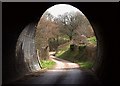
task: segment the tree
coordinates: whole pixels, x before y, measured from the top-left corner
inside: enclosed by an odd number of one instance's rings
[[[40,58],[43,59],[48,59],[49,57],[49,41],[48,43],[49,39],[54,38],[59,34],[58,31],[57,26],[55,22],[53,20],[54,17],[48,12],[46,12],[46,14],[45,12],[38,23],[36,31],[36,38],[35,36],[36,42],[36,47],[39,51]]]
[[[55,19],[58,21],[60,28],[59,26],[60,31],[62,34],[66,34],[69,38],[72,43],[75,43],[76,40],[79,40],[79,42],[84,38],[85,40],[88,36],[89,37],[93,35],[93,31],[91,26],[89,22],[86,17],[78,12],[69,12],[68,14],[68,12],[62,15],[59,15],[58,19]]]
[[[91,26],[89,22],[85,16],[81,14],[79,13],[81,12],[69,12],[69,13],[67,12],[62,15],[59,15],[59,17],[55,17],[48,12],[45,12],[38,23],[36,33],[36,44],[37,50],[38,48],[41,53],[40,57],[45,59],[48,58],[48,54],[45,58],[45,55],[42,55],[43,52],[48,53],[48,51],[49,49],[46,48],[50,48],[48,47],[50,46],[54,47],[56,45],[56,50],[59,45],[59,38],[64,37],[67,35],[69,38],[69,42],[70,40],[71,44],[79,45],[81,42],[86,43],[87,43],[87,42],[86,38],[91,36],[92,34],[93,36],[93,31]],[[51,41],[56,42],[56,44],[54,45],[54,44],[52,45]],[[47,50],[45,50],[45,49],[47,49]]]

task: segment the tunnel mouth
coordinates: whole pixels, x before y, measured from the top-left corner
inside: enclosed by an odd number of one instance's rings
[[[42,68],[41,63],[42,60],[49,60],[50,58],[50,52],[54,52],[54,54],[52,54],[52,56],[69,61],[75,63],[79,64],[79,67],[74,68],[72,69],[78,69],[91,71],[96,72],[96,70],[98,70],[100,63],[98,65],[98,58],[100,58],[100,56],[98,56],[98,52],[100,52],[98,48],[99,48],[99,44],[97,40],[98,39],[98,35],[96,32],[95,28],[92,27],[95,25],[92,25],[84,14],[78,9],[70,5],[62,4],[58,4],[49,8],[44,12],[39,21],[38,23],[34,22],[27,25],[23,30],[19,36],[16,45],[16,65],[17,73],[21,75],[28,74],[29,76],[29,74],[41,71]],[[57,6],[58,5],[65,5],[69,7],[69,6],[75,9],[75,12],[73,11],[68,12],[68,11],[58,16],[58,19],[55,15],[55,18],[49,11],[50,8]],[[69,26],[71,23],[71,22],[76,25],[76,29],[73,28],[71,24],[72,31],[70,34],[75,34],[71,36],[65,34],[69,34],[67,32],[71,32],[69,31],[65,31],[65,29],[62,29],[61,31],[61,26],[64,27],[64,26],[65,23],[67,27],[64,28],[69,28]],[[64,18],[67,18],[68,16],[68,20],[66,19],[65,20],[64,24],[62,24],[60,19]],[[72,68],[62,68],[67,70]],[[81,18],[83,22],[79,21]],[[41,54],[42,51],[45,54]],[[76,22],[78,23],[78,24],[73,23]],[[82,27],[84,29],[79,29]],[[66,58],[66,57],[70,57],[71,58]],[[44,58],[41,57],[44,56]]]
[[[16,44],[16,65],[17,73],[21,75],[22,74],[29,74],[33,72],[40,71],[42,70],[41,61],[42,59],[49,59],[49,52],[54,52],[53,56],[66,60],[70,61],[74,63],[78,63],[81,67],[79,68],[82,70],[90,70],[95,71],[97,68],[99,64],[95,63],[97,62],[98,50],[98,44],[95,30],[87,18],[80,10],[76,8],[71,5],[67,4],[57,4],[47,9],[43,14],[38,22],[28,24],[23,30],[19,36],[18,40]],[[66,17],[73,18],[73,20],[78,19],[78,20],[74,22],[80,22],[78,18],[82,17],[84,22],[87,22],[88,26],[81,26],[85,28],[84,29],[88,28],[87,30],[79,30],[80,27],[78,23],[78,31],[76,31],[77,35],[75,36],[73,35],[72,40],[69,35],[65,35],[69,33],[67,33],[58,32],[59,31],[55,29],[57,28],[61,28],[58,23],[61,22],[57,20],[64,18],[64,16]],[[52,10],[50,14],[49,9],[52,9],[52,7],[59,6],[61,5],[71,7],[75,9],[75,13],[74,11],[67,11],[59,16],[58,18],[53,16],[52,12]],[[43,51],[44,49],[45,48],[46,48],[46,52],[44,53],[47,53],[46,56],[45,58],[40,58],[43,56],[45,56],[45,54],[43,55],[41,55],[39,51]],[[44,33],[46,34],[42,36],[45,36],[42,38],[40,39],[41,34],[42,34]],[[46,44],[46,40],[42,43],[41,43],[43,39],[47,39],[48,39]],[[70,18],[69,21],[66,21],[66,26],[67,24],[67,23],[71,23]],[[80,39],[80,37],[79,36],[84,37],[86,38]],[[42,28],[48,28],[46,29],[40,29]],[[43,45],[39,46],[40,44],[44,44]],[[64,29],[63,29],[63,32],[66,30]],[[62,42],[64,43],[59,43],[57,42]],[[71,57],[69,58],[64,58],[66,57]],[[93,58],[88,58],[88,57],[92,57]],[[46,30],[47,32],[43,31]],[[60,35],[57,34],[61,33],[60,34]],[[91,43],[92,41],[93,43],[93,44]],[[46,17],[46,22],[45,20]],[[82,31],[82,35],[81,32],[81,31]],[[46,38],[44,38],[45,37],[46,35]],[[81,40],[82,40],[82,42],[80,41]],[[74,28],[73,31],[74,32]],[[55,43],[56,41],[56,45]],[[61,47],[62,45],[62,49]],[[89,52],[89,56],[88,54]],[[83,57],[82,55],[83,53]],[[73,15],[70,15],[71,14]],[[71,16],[73,17],[70,17]],[[61,26],[61,23],[60,24]],[[88,34],[85,34],[86,33]]]
[[[96,63],[97,58],[98,46],[96,34],[94,31],[94,29],[87,18],[80,10],[73,6],[68,4],[57,4],[49,8],[44,12],[39,21],[37,25],[36,32],[35,40],[36,46],[36,47],[39,51],[43,51],[39,49],[45,49],[43,48],[49,47],[48,50],[48,52],[55,52],[54,56],[67,60],[68,60],[75,63],[77,62],[78,63],[82,66],[81,69],[83,68],[83,70],[86,69],[94,70],[94,67]],[[74,24],[72,25],[72,23],[76,23],[74,22],[79,22],[78,24]],[[74,28],[72,26],[73,26],[78,29],[72,29],[70,28]],[[76,35],[69,35],[67,34],[78,34]],[[60,48],[61,46],[65,48],[66,46],[66,49]],[[81,63],[79,63],[79,58],[81,59]],[[56,29],[58,28],[65,28],[65,29]],[[58,43],[56,42],[63,42],[62,44]],[[65,56],[68,57],[70,57],[70,60],[69,58],[65,58]],[[46,56],[45,59],[50,58]],[[82,28],[81,27],[85,29],[80,29],[78,28]],[[62,23],[60,22],[64,22],[64,24]],[[80,55],[80,51],[82,52]],[[63,11],[62,12],[62,13],[59,12]],[[79,21],[80,19],[82,20],[80,21]],[[70,29],[66,29],[66,28],[68,28]],[[42,57],[42,56],[43,55],[39,56]],[[61,34],[63,35],[58,35]],[[86,27],[85,25],[86,23]],[[82,38],[83,36],[83,40]],[[83,55],[82,57],[82,53]],[[83,21],[82,19],[83,18]],[[74,21],[75,20],[77,21]],[[71,26],[70,25],[71,23]],[[66,27],[65,26],[66,24]],[[41,34],[43,35],[40,35]],[[67,40],[64,40],[65,39]],[[62,46],[63,45],[65,46]],[[60,53],[61,52],[63,53]],[[89,57],[91,58],[88,58]]]
[[[23,30],[19,36],[18,40],[16,44],[16,65],[17,73],[20,75],[31,76],[29,77],[38,76],[34,74],[41,71],[42,71],[41,60],[46,60],[50,59],[50,52],[54,52],[55,53],[51,55],[58,58],[52,58],[55,60],[60,61],[59,59],[70,61],[70,62],[79,64],[80,67],[77,66],[72,68],[71,67],[61,68],[56,71],[51,72],[52,75],[52,73],[61,72],[61,70],[67,70],[67,71],[79,69],[83,71],[90,71],[88,70],[95,72],[98,66],[98,64],[96,64],[98,60],[98,52],[99,44],[97,40],[98,38],[96,34],[95,28],[93,28],[93,26],[89,21],[85,15],[78,9],[76,10],[78,10],[75,14],[74,11],[72,15],[68,14],[73,12],[69,12],[65,13],[65,17],[66,15],[69,19],[69,21],[67,20],[65,20],[66,25],[69,29],[69,24],[71,24],[70,18],[73,18],[73,20],[78,20],[74,22],[80,22],[77,24],[75,24],[77,29],[72,29],[72,31],[76,33],[76,34],[71,37],[69,35],[65,35],[69,33],[63,33],[65,30],[66,29],[61,30],[56,28],[61,28],[62,25],[59,20],[59,18],[54,18],[48,11],[48,10],[44,12],[39,21],[40,22],[35,23],[31,23],[26,26]],[[81,25],[81,21],[79,21],[79,18],[83,19],[83,23],[82,21],[83,26]],[[64,16],[63,15],[59,15],[60,19],[64,18]],[[82,27],[83,27],[83,29],[79,29]],[[66,57],[71,57],[69,58],[64,58]],[[84,22],[88,22],[84,24]],[[61,26],[59,26],[59,22],[60,24]],[[43,52],[44,54],[40,53]],[[61,33],[60,34],[60,35],[57,34]],[[44,58],[41,57],[44,56]],[[70,31],[66,31],[68,32]]]

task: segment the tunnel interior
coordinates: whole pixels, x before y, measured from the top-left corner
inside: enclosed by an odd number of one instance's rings
[[[40,70],[40,68],[39,61],[38,61],[36,49],[35,44],[35,38],[34,40],[35,36],[35,32],[36,28],[35,29],[36,23],[32,23],[30,24],[24,28],[20,35],[16,44],[16,52],[15,50],[16,58],[16,67],[18,71],[18,73],[22,73],[33,72]]]
[[[17,59],[15,55],[16,45],[20,45],[18,49],[22,49],[21,45],[23,45],[23,43],[21,41],[20,44],[16,44],[18,40],[19,41],[20,41],[19,37],[22,31],[25,32],[25,30],[29,33],[28,34],[23,36],[31,36],[31,40],[33,35],[34,38],[34,34],[30,35],[29,35],[30,33],[26,26],[27,25],[32,22],[38,22],[43,13],[47,10],[46,9],[58,3],[3,3],[3,20],[2,18],[3,24],[3,48],[2,67],[2,78],[3,84],[4,84],[11,81],[13,78],[13,80],[18,78],[22,76],[27,72],[29,72],[29,67],[28,69],[23,66],[26,64],[21,65],[17,64],[16,59]],[[115,54],[116,56],[114,49],[116,48],[115,43],[116,42],[111,42],[111,40],[113,37],[115,41],[116,36],[112,34],[114,33],[112,32],[116,33],[113,28],[118,28],[115,26],[117,26],[115,22],[112,21],[115,21],[117,17],[116,17],[118,10],[118,4],[116,3],[112,4],[114,3],[67,3],[76,7],[82,11],[86,16],[90,22],[96,34],[98,45],[98,49],[97,60],[93,69],[95,73],[98,77],[103,83],[109,83],[116,82],[116,76],[112,74],[116,74],[117,76],[117,70],[115,65],[116,61]],[[18,70],[15,65],[19,65],[20,69],[22,69],[23,70]],[[33,59],[35,60],[35,63],[37,63],[37,60]],[[26,27],[26,29],[23,30],[24,27]],[[30,24],[33,26],[34,26],[34,24]]]

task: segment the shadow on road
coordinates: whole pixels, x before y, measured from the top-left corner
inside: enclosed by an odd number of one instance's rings
[[[59,70],[50,70],[46,72],[39,75],[40,76],[30,78],[25,80],[20,80],[16,82],[12,83],[15,84],[25,84],[29,85],[34,84],[40,84],[40,86],[43,84],[52,85],[56,86],[59,85],[57,86],[62,85],[68,85],[66,86],[71,85],[78,85],[79,83],[79,86],[83,85],[86,86],[93,86],[93,85],[97,86],[101,86],[100,82],[99,81],[96,77],[92,72],[88,72],[82,71],[78,69],[72,69],[68,70],[63,70],[65,71]]]

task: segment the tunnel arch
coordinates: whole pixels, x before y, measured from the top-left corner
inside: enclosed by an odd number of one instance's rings
[[[31,23],[26,26],[21,33],[18,39],[16,46],[16,62],[17,66],[16,64],[16,68],[18,67],[18,68],[20,67],[21,72],[19,71],[18,73],[22,73],[22,71],[24,75],[25,71],[27,73],[31,72],[35,72],[37,70],[41,69],[40,66],[38,59],[38,58],[33,59],[34,57],[35,56],[36,58],[37,56],[37,52],[35,48],[36,44],[34,43],[35,39],[36,31],[36,27],[39,23],[39,22],[37,23]],[[98,71],[101,63],[102,61],[102,57],[101,59],[102,55],[101,54],[103,50],[102,47],[99,46],[102,46],[98,39],[101,39],[102,38],[97,30],[95,28],[97,27],[93,27],[97,25],[92,24],[89,20],[84,14],[85,13],[83,13],[77,8],[88,20],[88,21],[92,27],[93,30],[96,38],[97,40],[97,56],[96,58],[93,66],[92,69],[94,72]],[[34,50],[33,54],[34,52],[34,56],[33,55],[31,59],[32,60],[30,60],[27,62],[25,62],[26,57],[24,57],[22,63],[23,61],[24,70],[23,67],[19,65],[19,63],[20,61],[19,60],[21,56],[19,58],[19,54],[18,56],[17,53],[18,55],[20,50],[22,54],[24,52],[26,52],[25,50],[25,46],[22,45],[25,44],[26,44],[26,48],[28,45],[29,50],[31,47],[24,41],[28,40],[30,42],[31,42],[33,48],[34,46],[33,52]],[[34,60],[35,64],[38,64],[37,65],[37,68],[36,65],[34,65],[34,63],[30,62],[33,60]],[[46,10],[40,18],[41,20],[41,18],[44,14],[46,12]],[[28,56],[30,54],[31,55],[30,51],[28,55],[27,53]],[[30,36],[30,40],[27,39],[29,39],[29,38]],[[72,6],[71,4],[70,6]]]

